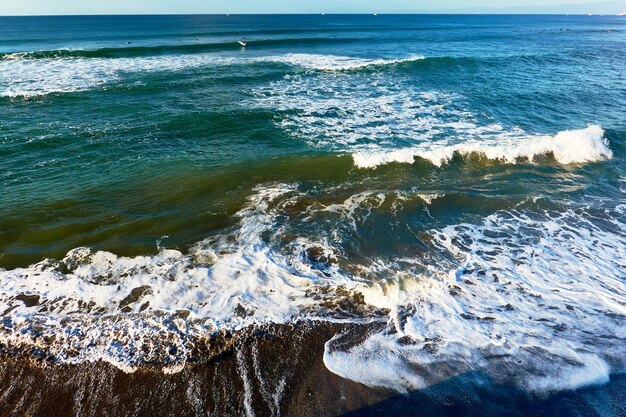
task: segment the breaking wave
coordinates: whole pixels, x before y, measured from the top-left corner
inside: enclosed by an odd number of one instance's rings
[[[596,125],[591,125],[584,129],[558,132],[555,136],[505,137],[496,137],[491,140],[469,141],[451,145],[426,144],[420,147],[408,148],[393,150],[366,151],[353,154],[354,164],[360,168],[372,168],[391,163],[412,163],[418,158],[427,160],[438,167],[452,159],[455,153],[462,156],[476,154],[494,160],[499,160],[509,163],[514,163],[520,159],[532,161],[536,157],[548,155],[553,155],[555,160],[562,164],[569,164],[595,162],[612,158],[612,154],[602,128]]]
[[[422,57],[411,57],[400,59],[371,59],[343,56],[308,54],[290,54],[255,57],[238,57],[207,54],[171,55],[139,57],[103,58],[92,58],[78,57],[71,54],[54,54],[34,59],[28,54],[15,53],[0,60],[0,97],[35,97],[55,93],[70,93],[105,87],[109,84],[122,81],[125,76],[134,74],[138,75],[170,71],[181,71],[204,67],[217,67],[235,65],[252,65],[265,63],[282,64],[307,70],[328,71],[345,71],[398,64],[422,59]]]
[[[482,372],[499,384],[513,383],[531,391],[548,391],[577,388],[583,385],[607,382],[610,372],[624,369],[626,357],[622,348],[626,335],[622,322],[626,317],[626,284],[623,279],[626,251],[624,212],[622,205],[613,213],[605,213],[609,231],[594,224],[594,217],[584,211],[570,210],[564,213],[509,210],[495,213],[478,224],[462,224],[429,231],[433,244],[458,259],[458,266],[447,269],[435,267],[431,274],[406,277],[410,264],[398,261],[392,272],[399,278],[390,284],[374,285],[364,293],[366,303],[390,308],[389,324],[384,332],[371,334],[364,342],[350,343],[347,337],[338,336],[326,344],[325,365],[338,375],[372,386],[381,386],[405,392],[421,388],[464,373]]]
[[[281,57],[261,58],[274,62],[279,62],[311,69],[326,71],[344,71],[357,70],[372,67],[380,67],[418,61],[425,59],[423,56],[413,56],[405,58],[391,59],[370,59],[355,57],[327,55],[309,54],[287,54]]]
[[[417,158],[426,160],[438,167],[452,159],[456,155],[465,156],[475,155],[512,164],[520,160],[531,161],[540,157],[551,156],[560,164],[575,164],[612,159],[612,154],[601,126],[591,125],[584,129],[563,131],[553,135],[530,133],[518,127],[507,128],[488,117],[477,115],[467,109],[466,100],[457,94],[439,91],[421,91],[409,86],[401,79],[383,73],[355,74],[330,73],[313,76],[293,76],[257,90],[253,105],[272,108],[280,112],[277,122],[281,128],[314,147],[351,154],[356,168],[372,168],[391,163],[413,163]]]
[[[624,205],[605,209],[568,209],[562,212],[535,208],[517,208],[498,211],[480,221],[412,232],[419,235],[426,249],[401,256],[378,254],[353,258],[352,241],[384,212],[400,217],[414,212],[416,204],[430,205],[443,195],[416,190],[366,191],[345,198],[331,197],[317,189],[305,191],[296,184],[274,184],[258,188],[238,214],[238,225],[193,246],[187,254],[162,248],[157,256],[124,257],[78,248],[59,261],[47,260],[29,267],[0,272],[0,344],[6,349],[25,349],[64,364],[103,360],[129,372],[148,365],[159,366],[167,372],[176,372],[211,346],[211,335],[256,324],[293,322],[300,319],[387,323],[385,330],[356,341],[340,335],[327,343],[324,360],[328,368],[339,375],[372,386],[383,386],[403,392],[430,385],[464,372],[480,371],[501,383],[514,383],[533,392],[569,388],[606,380],[610,371],[623,369],[626,362],[622,347],[626,336],[622,323],[626,315],[626,283],[622,280],[626,253]]]

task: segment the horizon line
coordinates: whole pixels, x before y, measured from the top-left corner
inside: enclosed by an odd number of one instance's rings
[[[343,12],[327,12],[304,13],[288,12],[266,13],[103,13],[81,14],[29,14],[1,15],[0,17],[82,17],[105,16],[273,16],[271,15],[280,16],[288,15],[295,16],[323,16],[342,15],[365,16],[398,15],[435,15],[446,16],[450,15],[463,16],[480,16],[484,15],[501,16],[623,16],[623,14],[617,13],[545,13],[519,12],[521,13],[483,12],[439,12],[435,11],[431,12],[424,11],[422,12],[372,12],[368,13],[364,12],[357,13]]]

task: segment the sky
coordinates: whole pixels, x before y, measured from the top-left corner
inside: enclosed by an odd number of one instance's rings
[[[518,7],[513,12],[540,10],[526,8],[539,6],[566,4],[570,5],[585,3],[606,3],[606,0],[556,0],[552,1],[540,0],[440,0],[436,2],[421,0],[250,0],[229,1],[218,0],[0,0],[0,15],[94,14],[149,14],[170,13],[175,14],[198,13],[312,13],[377,13],[445,11],[462,11],[467,10],[478,11],[482,8],[496,8],[501,11],[508,7]],[[563,13],[570,12],[564,8]]]

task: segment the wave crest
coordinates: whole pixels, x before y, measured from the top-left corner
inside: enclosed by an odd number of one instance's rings
[[[472,141],[443,146],[431,145],[393,150],[380,150],[356,152],[352,154],[355,165],[359,168],[372,168],[391,163],[414,163],[416,158],[421,158],[429,161],[434,165],[438,167],[451,160],[456,153],[463,156],[474,154],[483,155],[490,160],[499,160],[509,163],[514,163],[521,159],[530,161],[539,156],[552,154],[557,162],[564,164],[576,164],[599,161],[612,158],[612,153],[604,136],[604,131],[599,125],[591,125],[584,129],[562,131],[553,136],[534,136],[523,138],[498,138],[482,141]]]
[[[68,93],[84,91],[102,87],[110,83],[122,81],[124,76],[172,71],[182,71],[203,67],[220,67],[238,65],[275,64],[316,71],[347,71],[360,70],[372,67],[381,67],[424,59],[419,56],[395,59],[374,59],[332,55],[310,54],[286,54],[251,57],[222,56],[207,53],[153,56],[120,57],[86,56],[84,52],[58,50],[44,53],[12,53],[0,58],[0,97],[35,97],[55,93]]]
[[[282,57],[272,57],[267,60],[290,64],[316,70],[327,71],[344,71],[357,70],[372,67],[385,66],[418,61],[426,58],[422,56],[413,56],[405,58],[393,59],[371,59],[355,57],[328,55],[308,54],[287,54]]]

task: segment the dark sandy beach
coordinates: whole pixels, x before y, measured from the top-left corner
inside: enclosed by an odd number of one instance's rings
[[[109,416],[253,416],[465,416],[626,416],[626,376],[613,376],[609,385],[576,391],[533,396],[511,387],[493,385],[479,375],[464,375],[433,387],[403,395],[383,388],[372,388],[340,377],[328,371],[323,362],[324,344],[335,334],[353,332],[355,337],[373,329],[363,326],[308,322],[291,325],[276,325],[252,328],[213,339],[213,349],[196,363],[190,363],[180,372],[167,375],[155,367],[145,367],[133,373],[126,373],[109,364],[100,362],[77,365],[56,365],[26,352],[9,354],[5,351],[0,364],[0,415],[20,417]]]

